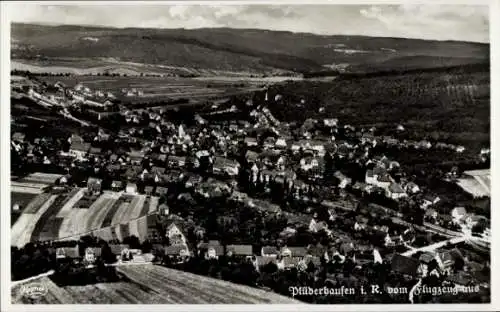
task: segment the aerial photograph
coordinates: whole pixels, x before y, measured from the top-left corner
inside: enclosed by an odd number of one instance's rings
[[[132,3],[53,4],[13,2],[10,6],[10,246],[10,300],[12,305],[55,304],[408,304],[491,303],[490,84],[489,5],[455,5],[225,4]]]

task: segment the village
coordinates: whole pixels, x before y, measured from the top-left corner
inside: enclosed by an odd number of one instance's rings
[[[49,221],[53,225],[85,220],[86,224],[63,236],[62,227],[52,235],[27,235],[14,244],[20,250],[26,244],[47,246],[55,256],[57,265],[79,262],[90,268],[101,259],[108,265],[121,265],[125,263],[153,263],[284,292],[279,284],[266,277],[271,274],[284,277],[295,274],[307,276],[306,280],[316,285],[327,283],[365,284],[377,279],[383,287],[394,287],[403,280],[410,286],[419,280],[446,285],[480,285],[488,290],[489,258],[482,256],[490,245],[490,219],[479,210],[458,205],[426,185],[394,157],[394,150],[410,153],[431,153],[437,149],[454,156],[467,152],[465,147],[446,143],[401,138],[406,126],[396,123],[389,134],[380,135],[375,127],[367,128],[353,126],[332,116],[321,119],[308,119],[300,124],[281,122],[271,112],[282,99],[280,94],[265,93],[260,100],[249,97],[240,103],[228,100],[200,112],[151,108],[137,110],[119,105],[114,93],[88,89],[82,83],[70,89],[61,83],[46,86],[19,83],[13,87],[17,97],[29,98],[35,105],[60,107],[64,119],[76,120],[83,125],[81,133],[64,132],[53,136],[35,131],[39,120],[12,124],[12,192],[29,194],[46,200],[20,201],[12,199],[11,212],[20,220],[32,210],[33,231],[43,233]],[[438,178],[472,193],[474,198],[489,198],[489,172],[480,174],[454,166]],[[88,120],[71,115],[77,106],[79,111],[94,111],[113,107],[113,117],[120,126],[118,131],[106,128],[106,116]],[[489,147],[475,152],[479,163],[489,162]],[[141,89],[122,89],[120,97],[141,95]],[[11,226],[22,228],[27,221],[18,221]],[[44,175],[52,177],[48,183],[39,181]],[[64,196],[56,209],[53,201]]]

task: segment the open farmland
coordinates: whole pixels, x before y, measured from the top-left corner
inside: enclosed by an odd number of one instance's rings
[[[48,185],[47,184],[39,183],[26,182],[16,181],[12,181],[11,184],[11,192],[24,193],[37,194],[41,194]]]
[[[121,239],[133,233],[143,240],[147,234],[147,221],[145,227],[132,226],[137,219],[146,218],[150,214],[156,212],[158,205],[158,198],[152,197],[146,202],[146,195],[134,195],[111,192],[105,192],[97,197],[88,197],[85,193],[85,188],[75,188],[66,193],[55,195],[48,193],[42,193],[38,195],[29,194],[31,199],[22,211],[13,216],[12,235],[12,245],[21,247],[28,242],[67,239],[71,239],[91,233],[104,239]],[[15,193],[14,198],[18,198],[19,193]]]
[[[35,301],[23,296],[21,292],[22,284],[14,286],[11,291],[13,304],[29,304],[33,303],[46,304],[137,304],[141,303],[154,304],[267,304],[271,303],[282,304],[299,304],[296,300],[266,291],[211,278],[148,264],[116,267],[122,278],[117,282],[91,284],[83,286],[58,286],[46,276],[34,281],[42,284],[48,291],[47,295],[40,298]]]
[[[16,204],[18,204],[21,210],[28,206],[28,205],[33,199],[37,197],[37,195],[29,193],[25,193],[11,192],[11,206],[13,206]]]
[[[106,240],[117,239],[122,239],[130,234],[129,226],[136,220],[153,213],[157,210],[158,200],[155,196],[146,206],[146,196],[142,195],[132,195],[113,192],[105,192],[90,203],[86,201],[84,207],[81,204],[85,189],[81,189],[76,189],[67,195],[62,197],[44,213],[43,217],[38,222],[36,227],[38,230],[34,232],[32,240],[36,238],[40,239],[41,232],[43,238],[52,240],[63,239],[71,239],[76,238],[82,235],[93,234]],[[145,237],[147,232],[147,227],[141,231],[139,237]],[[132,232],[138,234],[138,229]],[[128,229],[121,229],[122,225]]]
[[[15,223],[21,214],[25,211],[34,211],[40,208],[41,205],[47,200],[49,196],[43,193],[38,195],[30,193],[25,193],[11,192],[11,226]],[[14,205],[19,205],[19,211],[13,211]]]
[[[80,83],[94,91],[99,90],[105,92],[112,92],[118,99],[124,103],[139,103],[143,102],[185,98],[206,98],[229,95],[240,92],[249,92],[256,89],[260,83],[256,80],[247,81],[239,80],[231,81],[228,79],[216,82],[212,82],[199,79],[166,77],[121,77],[117,76],[113,77],[104,76],[52,77],[49,76],[40,78],[49,83],[55,83],[59,81],[63,83],[69,87],[73,87]],[[127,96],[121,91],[135,89],[144,93],[140,95]]]
[[[45,201],[35,213],[23,213],[12,227],[11,232],[11,246],[22,247],[29,242],[30,242],[32,234],[38,222],[56,199],[59,195],[51,195],[47,201]]]
[[[457,184],[463,189],[467,192],[476,197],[490,196],[491,192],[490,187],[491,189],[490,174],[490,170],[474,170],[472,171],[468,171],[464,172],[465,177],[458,179]]]
[[[60,211],[64,208],[65,204],[73,198],[78,191],[78,189],[74,189],[66,194],[59,195],[37,222],[35,227],[31,235],[31,241],[54,240],[58,237],[58,232],[61,225],[63,221],[63,218],[57,216]]]

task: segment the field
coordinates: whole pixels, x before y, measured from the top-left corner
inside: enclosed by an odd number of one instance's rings
[[[16,181],[11,181],[11,192],[25,193],[38,194],[42,193],[44,189],[50,185],[54,184],[62,175],[57,174],[53,174],[43,173],[37,172],[23,178],[15,180]]]
[[[11,225],[13,225],[21,214],[29,205],[32,201],[35,204],[39,203],[39,199],[37,202],[36,198],[40,197],[41,195],[42,194],[38,195],[30,193],[25,193],[11,192]],[[15,204],[19,205],[19,210],[17,211],[13,211],[13,208]]]
[[[475,170],[469,171],[464,172],[466,178],[460,178],[457,183],[461,188],[475,197],[491,196],[490,170]]]
[[[11,192],[11,205],[13,206],[16,204],[18,204],[21,210],[28,206],[28,205],[33,199],[37,197],[37,195],[29,193],[25,193]]]
[[[85,188],[76,188],[64,194],[54,195],[46,193],[35,195],[29,194],[31,199],[21,196],[17,193],[12,197],[29,202],[21,212],[13,216],[12,235],[11,245],[22,247],[28,242],[78,238],[80,236],[92,233],[104,239],[122,239],[132,233],[144,240],[147,234],[147,221],[141,228],[136,225],[142,219],[147,220],[147,215],[156,212],[158,205],[158,198],[152,197],[146,204],[146,195],[131,195],[112,192],[106,192],[92,200],[87,202],[85,207],[81,207],[82,198],[86,198]]]
[[[230,95],[234,93],[250,91],[254,90],[264,82],[253,79],[245,80],[239,79],[232,82],[230,77],[223,78],[214,81],[210,80],[186,78],[162,77],[138,77],[80,76],[76,77],[56,76],[48,76],[40,78],[48,83],[55,83],[59,81],[70,87],[74,87],[76,84],[80,83],[94,91],[99,90],[105,92],[112,92],[122,103],[136,103],[185,98],[198,99]],[[142,92],[142,95],[127,96],[122,91],[122,89],[130,90],[134,88]]]
[[[143,265],[130,265],[116,268],[122,278],[119,282],[101,283],[82,286],[65,286],[59,287],[46,276],[34,281],[43,285],[49,291],[46,295],[35,301],[23,296],[21,291],[23,284],[11,288],[12,304],[144,304],[267,304],[271,303],[292,304],[301,303],[292,299],[262,290],[234,284],[220,280],[152,265],[145,264]]]
[[[42,217],[59,195],[51,195],[48,200],[43,203],[34,213],[28,213],[26,212],[22,213],[12,227],[11,232],[11,246],[15,246],[22,247],[26,244],[31,241],[31,237],[34,230],[37,224]]]

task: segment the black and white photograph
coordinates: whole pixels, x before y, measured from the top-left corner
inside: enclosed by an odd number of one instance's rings
[[[8,19],[2,21],[2,78],[8,79],[2,91],[2,214],[2,261],[8,271],[1,279],[8,293],[5,311],[36,305],[135,305],[134,311],[147,305],[286,304],[302,310],[311,305],[350,305],[384,304],[370,308],[385,312],[395,305],[478,304],[486,311],[492,303],[493,254],[491,250],[491,189],[490,82],[491,78],[490,21],[495,16],[488,2],[386,4],[203,2],[17,2],[1,3]]]

